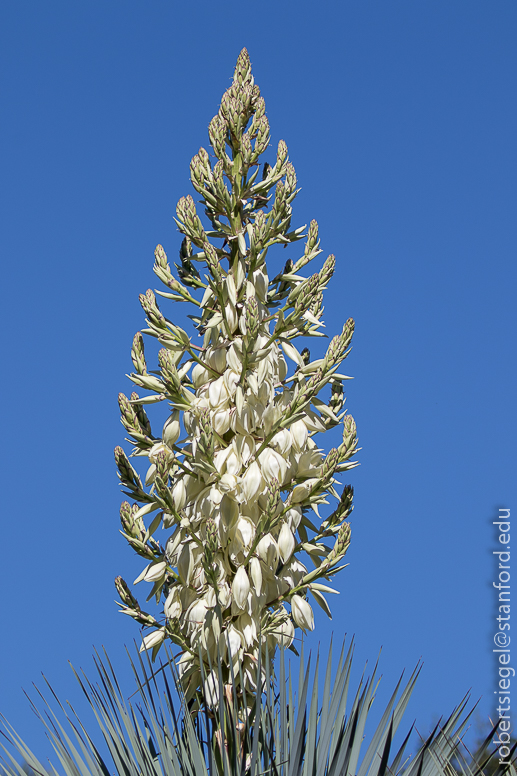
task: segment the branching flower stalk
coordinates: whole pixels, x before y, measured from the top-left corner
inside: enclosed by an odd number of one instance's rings
[[[186,332],[163,315],[152,290],[140,296],[148,326],[134,338],[131,354],[135,372],[129,378],[148,395],[119,396],[121,420],[134,447],[131,455],[149,459],[144,483],[120,446],[114,452],[124,492],[130,498],[121,505],[122,534],[147,564],[135,582],[151,583],[149,596],[164,608],[158,618],[143,610],[120,576],[115,581],[125,612],[147,630],[141,647],[156,655],[166,639],[180,646],[179,672],[188,699],[195,706],[214,698],[222,667],[224,684],[230,685],[245,715],[264,679],[256,675],[260,649],[262,667],[273,658],[277,646],[292,648],[296,627],[312,631],[315,622],[308,594],[331,616],[324,593],[335,592],[326,584],[340,569],[350,541],[349,515],[352,509],[352,487],[346,486],[340,496],[336,476],[354,467],[357,444],[355,420],[343,411],[343,374],[338,371],[348,352],[355,325],[351,318],[331,341],[324,357],[311,361],[309,350],[297,348],[298,337],[322,337],[323,294],[334,272],[335,256],[329,256],[319,271],[308,277],[299,273],[321,253],[316,220],[307,228],[291,229],[291,205],[297,193],[296,175],[284,141],[279,141],[275,166],[258,164],[269,145],[270,135],[264,100],[253,78],[246,49],[238,57],[233,81],[208,129],[212,154],[201,148],[191,161],[191,181],[212,228],[205,230],[191,195],[178,201],[176,222],[183,237],[175,278],[162,245],[156,248],[154,271],[167,290],[155,292],[163,299],[195,305],[193,319],[201,338],[196,345]],[[272,245],[289,246],[305,239],[304,248],[270,281],[265,263]],[[171,410],[160,436],[154,436],[144,406],[166,401]],[[318,435],[339,424],[343,427],[343,443],[324,455],[317,442]],[[148,370],[142,334],[159,340],[159,369]],[[335,510],[322,522],[317,509],[331,497],[338,501]],[[170,532],[164,544],[155,538],[159,528]],[[330,385],[328,401],[319,394]]]

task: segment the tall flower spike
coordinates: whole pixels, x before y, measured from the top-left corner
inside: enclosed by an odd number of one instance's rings
[[[301,271],[321,253],[317,221],[291,231],[292,205],[297,193],[297,177],[283,140],[268,161],[270,130],[263,98],[253,79],[248,52],[240,52],[233,80],[208,128],[211,150],[200,149],[189,166],[191,181],[210,224],[201,220],[191,195],[179,199],[176,215],[182,238],[176,279],[161,244],[155,251],[155,273],[164,286],[164,305],[181,301],[194,304],[192,317],[199,340],[176,325],[170,312],[160,310],[152,289],[140,297],[148,324],[143,333],[159,341],[158,369],[147,368],[142,334],[135,335],[131,355],[135,371],[130,377],[147,395],[119,396],[122,421],[134,445],[132,464],[120,447],[115,454],[123,489],[133,503],[123,502],[120,518],[124,538],[143,559],[143,569],[137,580],[159,604],[159,616],[144,613],[127,585],[118,577],[117,586],[124,610],[145,628],[142,647],[156,655],[167,639],[183,650],[178,670],[191,708],[215,704],[214,692],[204,693],[218,659],[224,685],[232,690],[241,722],[246,720],[278,646],[291,647],[297,627],[307,631],[316,627],[309,594],[331,614],[322,596],[323,583],[339,570],[351,537],[347,520],[352,509],[352,489],[346,486],[336,508],[321,514],[331,498],[337,498],[336,474],[352,467],[358,441],[352,416],[340,414],[344,399],[339,365],[347,355],[354,327],[351,318],[325,351],[312,355],[302,338],[321,335],[324,292],[335,269],[333,254],[307,277]],[[320,435],[337,424],[343,425],[343,442],[324,456]],[[167,403],[169,412],[158,417],[161,436],[153,436],[144,406],[157,413]],[[274,245],[286,246],[287,255],[274,256]],[[305,247],[296,254],[293,244],[305,237]],[[328,400],[319,395],[330,384],[333,390]],[[142,457],[148,465],[140,472]]]

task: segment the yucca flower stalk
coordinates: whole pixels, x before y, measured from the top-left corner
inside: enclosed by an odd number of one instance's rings
[[[238,697],[241,713],[246,716],[263,687],[265,668],[279,646],[291,648],[297,627],[305,631],[314,629],[314,615],[308,594],[331,616],[325,593],[337,592],[326,584],[341,568],[350,540],[351,486],[338,490],[337,476],[357,465],[352,459],[358,449],[354,419],[344,411],[342,362],[347,357],[355,325],[351,318],[330,342],[323,358],[311,360],[309,350],[298,343],[301,337],[322,337],[323,294],[333,274],[336,259],[331,254],[311,276],[303,274],[304,268],[321,254],[317,224],[291,229],[292,203],[297,193],[296,175],[283,139],[279,143],[274,166],[259,163],[269,146],[270,135],[264,100],[252,76],[248,53],[244,48],[238,58],[233,80],[209,126],[210,154],[202,147],[190,162],[191,181],[211,228],[205,229],[191,196],[181,198],[176,208],[178,230],[184,235],[175,277],[162,245],[156,247],[154,271],[167,289],[156,292],[165,302],[187,302],[196,308],[192,317],[198,333],[194,338],[164,315],[152,289],[140,296],[148,326],[133,338],[131,381],[148,394],[119,395],[122,422],[133,445],[132,456],[147,458],[148,468],[144,483],[120,446],[114,451],[120,478],[128,498],[121,506],[122,534],[146,563],[135,583],[151,583],[150,597],[163,607],[159,616],[143,611],[121,576],[115,581],[123,609],[146,629],[141,649],[152,650],[153,660],[167,639],[180,647],[179,674],[189,703],[214,705],[220,679]],[[171,410],[159,436],[153,434],[144,406],[164,402]],[[289,259],[270,281],[265,259],[273,245],[287,247]],[[159,341],[158,370],[147,369],[142,334]],[[321,433],[342,424],[342,443],[324,454],[319,441]],[[322,521],[317,509],[335,498],[334,510]]]

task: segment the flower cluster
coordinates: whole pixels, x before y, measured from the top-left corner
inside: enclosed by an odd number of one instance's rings
[[[152,583],[151,596],[164,606],[160,620],[143,610],[120,576],[115,580],[124,611],[149,630],[141,646],[156,653],[167,638],[182,648],[179,669],[188,700],[199,700],[201,689],[209,699],[219,680],[216,665],[222,665],[224,683],[233,685],[244,707],[252,702],[261,678],[256,675],[260,649],[266,649],[271,660],[277,646],[292,647],[296,626],[311,631],[315,623],[307,593],[331,616],[324,592],[336,592],[323,583],[339,570],[350,540],[348,517],[352,509],[352,487],[338,494],[336,475],[356,465],[351,459],[357,450],[355,422],[343,409],[343,376],[338,370],[348,351],[354,328],[351,318],[331,341],[324,357],[313,361],[307,348],[300,351],[292,342],[298,338],[321,336],[323,293],[334,271],[334,256],[329,256],[319,271],[307,278],[299,272],[320,254],[317,223],[291,231],[291,204],[296,194],[296,175],[284,142],[280,141],[274,167],[265,163],[260,180],[258,159],[269,145],[269,127],[263,98],[254,82],[247,52],[240,52],[233,81],[208,129],[215,165],[204,148],[191,161],[191,182],[201,198],[211,229],[206,232],[191,196],[178,201],[177,226],[184,236],[175,279],[162,246],[156,248],[154,270],[167,289],[158,293],[162,298],[193,303],[197,309],[193,319],[203,344],[195,345],[185,331],[164,317],[151,290],[140,297],[149,327],[142,331],[160,342],[159,370],[147,371],[142,332],[135,336],[131,353],[135,369],[130,379],[150,395],[119,396],[122,421],[134,446],[133,455],[149,459],[144,483],[120,446],[114,451],[121,480],[130,501],[121,506],[122,532],[133,549],[147,561],[136,582]],[[274,244],[288,246],[305,238],[303,255],[269,280],[265,256]],[[153,435],[144,406],[167,401],[171,411],[159,438]],[[342,443],[324,455],[315,438],[340,423],[343,429]],[[317,510],[331,496],[338,500],[335,510],[322,521]],[[171,533],[163,544],[154,537],[160,527]],[[327,401],[318,396],[327,385],[331,389]]]

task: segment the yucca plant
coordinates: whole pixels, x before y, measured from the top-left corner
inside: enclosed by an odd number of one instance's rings
[[[220,674],[238,698],[240,720],[245,722],[278,646],[292,647],[296,627],[312,631],[315,621],[308,595],[331,616],[324,594],[337,592],[326,584],[340,569],[350,541],[348,517],[352,509],[352,487],[346,486],[338,493],[338,475],[353,468],[357,445],[355,420],[343,411],[343,374],[338,371],[348,352],[355,324],[351,318],[331,341],[322,357],[312,360],[308,348],[296,347],[299,339],[322,336],[323,293],[333,275],[336,259],[330,254],[319,270],[307,278],[303,269],[321,253],[316,220],[308,228],[291,229],[292,203],[297,193],[296,175],[284,141],[279,142],[274,165],[260,164],[270,140],[264,100],[253,78],[246,49],[238,57],[233,80],[208,128],[212,154],[201,148],[190,163],[191,178],[210,228],[202,223],[191,195],[179,199],[176,223],[184,236],[175,278],[162,245],[156,247],[154,271],[167,289],[155,292],[166,302],[193,304],[194,337],[166,317],[152,289],[139,297],[147,318],[147,328],[135,336],[131,353],[135,371],[129,378],[150,395],[119,395],[122,422],[133,444],[132,455],[147,460],[148,469],[143,481],[120,446],[114,451],[121,481],[130,500],[121,506],[122,531],[130,546],[145,559],[146,566],[135,581],[153,585],[148,596],[162,606],[159,616],[143,610],[122,578],[115,580],[125,611],[147,630],[142,647],[155,657],[167,639],[182,648],[178,668],[188,701],[198,708],[215,696]],[[164,403],[170,412],[159,435],[153,434],[144,406]],[[317,442],[321,434],[336,426],[342,427],[342,442],[324,455]],[[151,372],[145,361],[143,333],[159,341],[158,369]],[[276,245],[288,250],[287,262],[270,273],[265,259]],[[334,497],[336,507],[323,520],[318,509]],[[162,528],[170,535],[159,543]]]

